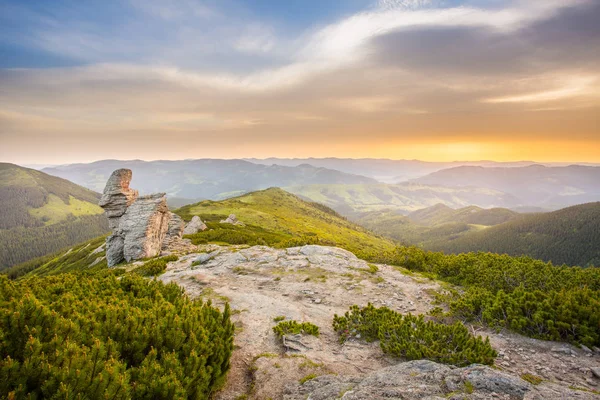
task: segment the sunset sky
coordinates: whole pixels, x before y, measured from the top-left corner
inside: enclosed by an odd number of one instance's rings
[[[434,160],[515,160],[600,162],[600,1],[596,0],[204,0],[44,1],[0,0],[0,161],[24,163],[69,163],[106,159],[158,159],[268,157],[362,157]]]

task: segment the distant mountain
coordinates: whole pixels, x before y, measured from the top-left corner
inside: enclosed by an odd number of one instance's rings
[[[136,187],[142,194],[166,192],[169,198],[176,197],[191,202],[206,199],[218,200],[265,188],[309,184],[359,184],[376,183],[372,178],[350,174],[305,164],[293,167],[275,165],[269,166],[256,164],[241,160],[198,159],[200,160],[154,161],[149,162],[137,160],[129,161],[106,160],[85,164],[75,164],[43,169],[46,173],[64,178],[96,191],[102,191],[107,179],[114,170],[120,168],[130,168],[133,172],[132,187]]]
[[[443,185],[453,187],[470,187],[489,188],[511,194],[520,200],[520,206],[533,206],[553,209],[600,200],[600,167],[575,165],[563,167],[548,167],[541,165],[532,165],[527,167],[505,168],[489,168],[465,166],[442,170],[414,180],[412,182],[429,185]]]
[[[66,180],[48,175],[42,172],[12,164],[0,163],[0,237],[0,270],[35,257],[47,254],[108,232],[108,225],[102,209],[97,206],[100,195]]]
[[[244,160],[259,164],[272,165],[297,166],[303,164],[309,164],[318,167],[333,169],[343,172],[371,177],[385,183],[395,183],[424,176],[433,172],[454,167],[467,165],[472,166],[495,167],[520,167],[535,164],[535,162],[529,161],[508,162],[482,161],[462,162],[458,161],[454,162],[429,162],[417,160],[398,160],[365,158],[361,159],[339,158],[271,158],[263,159],[249,158]]]
[[[341,184],[331,185],[308,185],[290,186],[285,189],[304,198],[327,205],[345,216],[352,217],[365,212],[374,211],[391,210],[401,214],[405,214],[441,203],[453,208],[460,208],[473,205],[485,208],[498,207],[511,207],[519,205],[519,200],[514,196],[492,189],[470,188],[453,188],[438,186],[408,183],[394,185],[384,184],[350,185]]]
[[[499,208],[485,209],[475,206],[469,206],[455,210],[443,204],[435,204],[437,205],[410,213],[407,217],[412,221],[420,225],[429,226],[441,225],[451,223],[460,223],[489,226],[497,225],[521,217],[520,213],[504,208]]]
[[[570,207],[549,213],[524,215],[520,218],[476,232],[471,232],[451,240],[446,239],[428,244],[429,249],[455,253],[474,251],[482,251],[515,255],[525,255],[559,264],[586,266],[592,265],[600,267],[600,202],[594,202]]]

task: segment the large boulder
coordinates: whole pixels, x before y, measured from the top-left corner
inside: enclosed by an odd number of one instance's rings
[[[199,216],[194,216],[191,220],[185,227],[183,231],[184,236],[185,235],[194,234],[198,232],[199,231],[203,231],[207,229],[207,227],[205,223],[201,220]]]
[[[109,220],[109,227],[114,230],[118,227],[120,218],[124,215],[128,207],[135,201],[138,196],[138,191],[128,187],[132,178],[132,171],[129,169],[118,169],[112,173],[108,180],[98,205],[103,208]]]
[[[113,232],[107,239],[106,246],[106,253],[107,263],[109,267],[116,265],[124,260],[129,261],[158,256],[162,250],[175,251],[179,249],[186,250],[192,247],[190,243],[185,243],[181,240],[184,227],[184,223],[182,219],[168,210],[166,194],[162,193],[139,197],[137,191],[128,187],[132,177],[132,171],[128,169],[120,169],[113,172],[108,181],[98,205],[104,209],[109,220],[109,225]]]
[[[159,193],[140,197],[128,207],[126,212],[121,218],[118,228],[120,235],[124,237],[124,241],[123,254],[126,261],[130,261],[145,258],[154,257],[160,254],[161,248],[169,227],[169,221],[171,217],[167,204],[165,193]]]

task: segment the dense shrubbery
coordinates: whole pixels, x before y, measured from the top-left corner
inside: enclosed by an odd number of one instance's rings
[[[118,277],[111,270],[94,274],[66,274],[41,278],[36,277],[14,282],[0,275],[0,398],[66,398],[121,399],[137,398],[156,399],[191,398],[204,399],[222,384],[229,366],[234,328],[229,319],[229,307],[223,313],[206,303],[189,300],[178,285],[149,281],[132,273]]]
[[[134,272],[142,276],[156,276],[160,275],[165,272],[166,268],[168,262],[177,261],[179,256],[173,255],[152,259],[146,262],[141,266],[135,269]]]
[[[392,252],[362,255],[371,260],[405,267],[411,270],[426,273],[448,282],[466,287],[466,292],[461,296],[455,295],[450,304],[455,314],[469,320],[476,320],[494,326],[506,327],[526,335],[542,339],[567,341],[600,346],[600,269],[559,266],[526,257],[513,257],[488,253],[472,253],[453,255],[429,252],[415,247],[399,247]]]
[[[274,333],[279,337],[289,334],[299,334],[301,333],[315,336],[319,336],[319,327],[309,322],[304,322],[300,323],[294,320],[293,320],[279,322],[273,329]]]
[[[340,341],[343,342],[352,336],[358,336],[370,342],[378,340],[383,351],[398,357],[402,357],[410,360],[421,359],[427,359],[438,362],[460,366],[478,363],[492,365],[497,354],[490,344],[488,338],[474,337],[463,324],[459,322],[449,325],[424,320],[423,316],[403,315],[385,307],[376,308],[370,304],[362,309],[355,305],[342,317],[335,315],[333,323],[334,330],[340,335]]]

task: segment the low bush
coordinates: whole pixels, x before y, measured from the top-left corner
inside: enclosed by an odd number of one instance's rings
[[[342,317],[335,315],[333,322],[334,329],[339,335],[342,343],[351,337],[359,337],[369,342],[379,340],[382,350],[387,353],[410,360],[426,359],[442,363],[463,366],[475,363],[492,365],[497,354],[489,342],[489,338],[483,339],[479,336],[474,337],[463,324],[459,322],[449,325],[424,320],[424,316],[403,315],[385,307],[377,308],[370,304],[363,308],[354,305]]]
[[[165,272],[166,268],[168,262],[177,261],[179,257],[172,255],[163,257],[152,259],[146,262],[141,266],[135,269],[134,268],[134,272],[142,276],[156,276],[160,275]]]
[[[278,337],[288,334],[306,334],[315,336],[319,337],[319,327],[309,322],[304,322],[300,323],[294,320],[293,320],[279,322],[273,329],[273,330]]]
[[[136,398],[169,399],[178,398],[205,399],[223,384],[233,346],[233,326],[230,321],[228,305],[223,312],[199,300],[190,300],[177,285],[147,280],[135,274],[117,276],[111,270],[95,274],[64,274],[42,278],[36,277],[15,282],[0,275],[0,324],[2,331],[0,338],[0,398],[58,398],[123,399]]]

